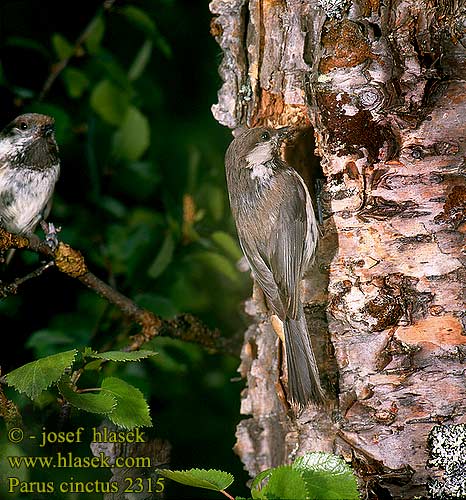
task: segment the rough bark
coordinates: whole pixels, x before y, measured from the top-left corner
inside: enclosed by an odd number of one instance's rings
[[[314,146],[326,180],[322,196],[324,215],[323,233],[316,264],[303,285],[310,329],[326,386],[336,399],[324,409],[309,408],[296,418],[285,404],[282,349],[265,316],[251,300],[247,308],[255,320],[245,336],[240,371],[249,383],[242,400],[241,413],[252,416],[238,425],[236,449],[251,476],[268,467],[290,462],[294,456],[308,450],[331,451],[345,456],[358,471],[366,498],[409,498],[426,494],[426,483],[438,473],[428,467],[428,436],[436,423],[465,424],[466,390],[464,375],[466,314],[464,234],[466,230],[466,80],[466,4],[460,1],[396,0],[382,4],[377,0],[318,0],[214,0],[209,4],[213,14],[212,31],[225,54],[219,70],[224,82],[212,112],[219,122],[233,129],[241,125],[295,125],[303,131],[293,146],[285,152],[288,161],[311,183],[319,174],[313,153]]]

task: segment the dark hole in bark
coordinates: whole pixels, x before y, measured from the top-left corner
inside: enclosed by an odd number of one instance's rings
[[[314,208],[317,209],[317,199],[319,195],[319,188],[323,183],[325,179],[321,166],[319,157],[314,154],[315,144],[313,127],[301,129],[290,142],[285,149],[285,159],[287,163],[297,170],[304,180],[308,188],[314,204]]]
[[[393,496],[390,494],[389,490],[381,486],[374,483],[372,485],[371,483],[371,488],[367,495],[367,499],[370,500],[393,500]]]
[[[285,152],[285,159],[288,164],[297,170],[304,180],[311,196],[321,232],[320,241],[314,266],[307,272],[307,278],[311,292],[310,302],[305,309],[312,343],[320,369],[321,380],[330,399],[337,391],[338,386],[337,369],[333,346],[330,339],[327,319],[325,311],[327,306],[322,300],[313,297],[322,297],[321,290],[328,288],[329,272],[329,265],[337,249],[337,243],[336,234],[333,230],[333,222],[322,224],[329,216],[324,209],[325,178],[319,157],[314,154],[315,146],[314,131],[312,127],[301,129],[287,145]]]

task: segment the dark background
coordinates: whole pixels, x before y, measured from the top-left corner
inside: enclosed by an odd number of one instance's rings
[[[210,15],[207,1],[167,0],[116,1],[110,9],[104,9],[102,2],[3,0],[0,4],[0,122],[2,127],[22,112],[41,112],[55,116],[62,168],[49,220],[62,227],[60,238],[82,252],[93,272],[141,305],[166,318],[182,312],[192,312],[227,337],[243,330],[246,323],[240,303],[249,292],[249,277],[236,271],[236,262],[241,255],[230,216],[224,178],[223,155],[232,134],[213,120],[210,110],[221,82],[216,71],[222,54],[209,32]],[[208,468],[224,469],[236,475],[230,493],[245,496],[246,473],[232,450],[239,416],[239,396],[244,384],[237,377],[238,358],[209,353],[197,346],[162,337],[152,343],[158,354],[152,360],[111,368],[117,376],[140,388],[150,403],[154,436],[165,438],[173,445],[171,469]],[[137,330],[117,311],[80,284],[52,270],[21,287],[18,294],[0,301],[2,344],[0,363],[3,374],[39,357],[86,345],[98,349],[121,348]],[[52,390],[36,407],[10,390],[8,395],[18,401],[26,427],[56,429],[59,410]],[[31,253],[17,252],[11,265],[2,269],[2,280],[7,282],[38,267],[40,258]],[[220,493],[171,486],[166,498],[221,498]],[[80,425],[99,425],[99,420],[83,412],[72,412],[67,426],[72,429]],[[41,92],[57,62],[70,55],[69,61],[42,99]],[[29,480],[57,479],[53,471],[29,470]],[[97,23],[81,47],[73,46],[90,22]],[[129,110],[138,118],[127,122]],[[36,453],[25,445],[24,453]]]

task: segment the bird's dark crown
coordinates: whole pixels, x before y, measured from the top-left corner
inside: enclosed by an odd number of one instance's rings
[[[55,121],[51,116],[34,113],[27,113],[17,117],[4,128],[1,134],[3,137],[15,135],[49,135],[53,134]]]

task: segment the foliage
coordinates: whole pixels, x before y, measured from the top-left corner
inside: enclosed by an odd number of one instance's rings
[[[7,383],[34,400],[38,397],[54,383],[64,400],[81,410],[99,414],[107,418],[116,425],[128,429],[132,429],[138,426],[152,426],[148,406],[142,394],[138,389],[122,380],[115,377],[104,377],[100,387],[92,389],[78,389],[76,384],[79,377],[79,372],[75,366],[72,377],[68,374],[75,361],[78,351],[74,350],[63,352],[33,361],[7,374],[5,378]],[[101,363],[86,363],[86,356],[103,360],[120,362],[137,361],[157,354],[150,351],[144,351],[128,353],[114,351],[99,353],[95,353],[87,347],[81,355],[81,363],[88,371],[92,370],[98,373],[101,369]],[[91,390],[96,394],[85,393]]]
[[[166,319],[182,312],[194,313],[227,336],[244,328],[238,305],[249,289],[249,277],[236,271],[236,262],[240,256],[228,207],[223,168],[223,155],[230,135],[212,120],[209,109],[218,88],[216,46],[208,33],[209,7],[186,0],[150,0],[78,3],[25,0],[2,5],[0,91],[2,125],[22,112],[39,112],[54,115],[62,169],[49,219],[62,228],[59,237],[82,252],[91,270],[137,303]],[[184,465],[176,460],[194,460],[200,447],[213,449],[223,464],[242,474],[240,462],[232,456],[233,431],[239,405],[240,384],[232,384],[238,360],[225,356],[213,356],[198,347],[167,338],[154,339],[146,348],[151,354],[141,363],[142,353],[121,353],[137,328],[101,298],[52,270],[19,288],[19,294],[0,300],[2,332],[15,340],[1,357],[2,373],[16,390],[6,387],[6,395],[17,403],[27,428],[55,427],[61,413],[56,397],[71,404],[70,425],[92,425],[103,415],[123,427],[150,425],[149,408],[159,436],[168,438],[176,450],[174,466]],[[10,266],[2,270],[2,281],[8,282],[38,266],[38,257],[18,251]],[[32,443],[22,443],[19,453],[35,454]],[[31,470],[32,481],[39,478],[40,470]],[[225,425],[231,429],[231,436],[225,437]],[[134,407],[136,420],[127,412]]]
[[[200,488],[210,489],[216,491],[220,491],[225,489],[233,483],[234,479],[231,474],[221,471],[210,469],[211,470],[193,469],[186,471],[173,471],[164,469],[157,471],[166,477],[182,484]]]
[[[340,499],[351,500],[358,500],[359,496],[356,479],[349,465],[344,462],[340,457],[328,453],[314,452],[297,458],[292,465],[273,468],[262,472],[253,481],[251,487],[251,495],[253,499],[264,500],[299,500],[303,499],[324,500]],[[233,483],[233,475],[222,471],[193,469],[185,471],[174,471],[161,469],[157,471],[162,475],[176,482],[194,487],[211,489],[222,493],[228,497],[234,498],[224,491]]]

